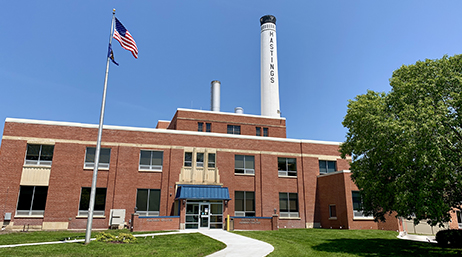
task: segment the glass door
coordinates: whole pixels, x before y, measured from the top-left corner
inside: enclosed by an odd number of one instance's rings
[[[199,204],[200,214],[200,224],[199,228],[204,228],[208,229],[210,226],[210,203],[201,203]]]

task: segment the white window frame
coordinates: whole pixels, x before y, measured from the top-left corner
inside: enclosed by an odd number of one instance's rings
[[[365,215],[364,216],[363,211],[355,210],[354,207],[354,203],[353,192],[358,192],[359,194],[359,191],[355,190],[354,190],[350,192],[352,192],[352,201],[353,215],[353,219],[373,219],[375,218],[371,215]],[[362,205],[362,201],[361,199],[361,203]]]
[[[29,145],[39,145],[40,147],[39,153],[38,160],[28,160],[27,157],[28,153],[28,149],[27,149],[26,150],[25,165],[33,165],[42,166],[51,167],[53,161],[41,160],[40,161],[42,153],[42,148],[44,145],[49,146],[51,145],[41,144],[27,144],[27,148],[29,147]],[[52,145],[53,147],[53,153],[54,151],[54,145]]]
[[[111,148],[101,148],[100,153],[100,158],[101,156],[101,150],[104,149],[109,149],[109,163],[105,163],[101,162],[101,157],[99,160],[98,171],[99,169],[104,170],[108,170],[110,166],[110,162]],[[93,162],[88,162],[87,159],[87,152],[89,148],[95,148],[95,157],[96,155],[96,147],[86,147],[84,169],[92,169],[95,167],[95,163]]]
[[[322,174],[327,174],[335,172],[338,170],[337,165],[337,161],[335,160],[319,160],[318,163],[319,173]],[[331,162],[335,163],[335,166],[334,171],[330,172],[329,171],[328,166],[329,162]],[[320,166],[319,168],[321,162],[325,162],[326,166],[326,172],[322,172],[320,168]]]
[[[163,151],[153,150],[140,150],[140,151],[139,170],[146,171],[144,170],[151,171],[162,171],[163,167]],[[141,164],[141,153],[144,152],[150,152],[150,163],[149,165],[145,164]],[[161,153],[162,155],[161,161],[161,165],[154,165],[153,162],[153,157],[155,153]]]
[[[299,202],[298,193],[284,192],[279,192],[278,197],[279,195],[279,202],[280,200],[280,194],[286,194],[287,196],[287,201],[288,205],[290,204],[290,198],[289,194],[296,194],[297,196],[297,212],[289,211],[287,212],[282,212],[281,210],[281,206],[279,206],[279,210],[280,210],[279,214],[281,218],[297,218],[301,217],[299,215],[300,209]],[[288,208],[290,211],[290,207],[289,205]]]
[[[243,175],[241,174],[250,175],[255,175],[255,156],[251,155],[242,155],[236,154],[235,157],[235,166],[234,171],[235,169],[235,174],[238,174]],[[243,168],[236,168],[236,156],[242,156],[244,157],[243,162]],[[248,168],[246,168],[246,157],[252,157],[253,159],[253,167],[252,169]],[[243,170],[243,173],[236,173],[236,170]]]
[[[291,177],[297,177],[297,160],[296,158],[282,157],[278,157],[278,176]],[[296,170],[294,171],[289,171],[289,167],[288,160],[291,159],[295,160],[295,166]],[[279,170],[279,159],[285,159],[285,170]],[[293,174],[290,173],[295,173],[295,175]]]

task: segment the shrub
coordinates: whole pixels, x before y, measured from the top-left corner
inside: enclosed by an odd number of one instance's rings
[[[444,247],[451,247],[462,248],[462,230],[442,230],[437,232],[436,237],[436,242],[437,240],[439,246]]]
[[[115,235],[104,232],[100,232],[96,237],[96,241],[103,242],[114,242],[127,243],[131,243],[136,242],[136,238],[131,234],[127,233],[120,233],[119,235],[115,236]]]

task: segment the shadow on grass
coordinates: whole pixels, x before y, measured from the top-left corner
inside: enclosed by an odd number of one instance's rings
[[[313,250],[335,254],[333,253],[342,253],[353,254],[359,256],[462,256],[462,249],[446,248],[442,248],[432,243],[419,242],[403,240],[389,239],[373,239],[326,239],[327,242],[312,246]]]

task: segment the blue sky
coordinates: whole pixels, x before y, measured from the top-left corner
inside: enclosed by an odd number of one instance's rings
[[[114,55],[120,66],[110,65],[106,112],[104,124],[143,127],[155,127],[158,120],[171,120],[177,108],[210,109],[210,81],[221,80],[221,111],[230,113],[238,106],[243,107],[246,114],[260,114],[260,17],[267,14],[276,15],[279,70],[280,101],[282,116],[287,119],[287,137],[293,138],[344,142],[346,131],[341,124],[346,113],[348,100],[369,90],[388,92],[391,73],[402,65],[412,64],[419,60],[440,58],[444,55],[454,55],[462,52],[462,1],[301,1],[251,1],[245,0],[221,1],[217,0],[175,1],[44,1],[4,1],[0,6],[0,26],[2,33],[0,56],[0,132],[3,133],[4,120],[8,117],[98,124],[99,119],[112,12],[116,8],[116,15],[134,37],[139,49],[139,58],[135,59],[116,42],[113,43]]]

